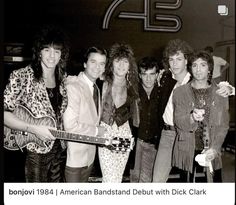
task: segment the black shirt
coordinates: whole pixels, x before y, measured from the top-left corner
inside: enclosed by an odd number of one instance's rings
[[[158,122],[158,105],[160,93],[160,89],[157,84],[156,84],[151,92],[149,100],[147,95],[142,85],[140,83],[139,88],[140,105],[139,103],[140,110],[140,124],[138,130],[138,138],[146,142],[154,144],[158,142],[156,141],[159,140],[160,136],[156,136],[158,135],[158,127],[159,129]]]

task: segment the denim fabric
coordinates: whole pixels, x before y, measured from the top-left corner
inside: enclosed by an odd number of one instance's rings
[[[171,170],[171,162],[172,158],[173,146],[175,140],[176,134],[176,132],[171,130],[162,130],[160,142],[156,158],[154,166],[153,175],[153,182],[158,182],[163,183],[167,181]]]
[[[91,173],[93,167],[93,163],[88,167],[89,166],[83,167],[70,167],[66,166],[65,169],[65,176],[66,182],[88,182],[89,177]]]
[[[45,154],[41,154],[35,153],[28,151],[27,153],[25,166],[26,182],[63,182],[64,180],[64,174],[66,155],[66,151],[62,149],[61,145],[59,140],[56,140],[51,151]]]
[[[156,156],[157,151],[155,148],[155,144],[152,144],[144,142],[138,139],[137,141],[136,148],[135,162],[134,169],[130,171],[130,181],[133,182],[151,182],[152,180],[152,176],[153,168]]]

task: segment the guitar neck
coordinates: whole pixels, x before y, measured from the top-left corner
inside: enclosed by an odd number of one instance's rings
[[[65,131],[49,129],[52,135],[58,139],[71,141],[78,142],[90,143],[94,144],[98,144],[105,145],[107,140],[108,139],[98,137],[83,135],[78,134],[74,133],[70,133]]]

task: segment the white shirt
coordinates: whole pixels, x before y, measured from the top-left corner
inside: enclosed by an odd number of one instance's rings
[[[181,84],[176,83],[172,91],[167,104],[163,115],[163,119],[165,123],[169,125],[174,126],[173,117],[173,103],[172,101],[173,91],[175,88],[185,84],[190,80],[190,76],[191,76],[189,72],[185,75],[185,76],[182,82],[181,83]],[[172,76],[173,78],[175,77],[173,76]]]
[[[94,83],[87,77],[85,73],[82,73],[82,75],[84,79],[88,85],[92,95],[93,95],[94,87],[93,88]]]
[[[221,57],[213,56],[214,65],[213,74],[212,78],[215,78],[221,76],[221,66],[225,66],[227,62],[222,58]]]
[[[82,75],[84,79],[88,85],[92,95],[93,95],[94,87],[93,85],[96,84],[90,80],[83,71]],[[96,126],[96,132],[95,136],[97,136],[98,132],[98,128]]]

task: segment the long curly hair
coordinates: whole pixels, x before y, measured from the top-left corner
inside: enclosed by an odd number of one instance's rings
[[[184,54],[185,59],[189,60],[188,59],[189,56],[192,52],[193,54],[193,49],[187,42],[180,39],[172,39],[174,40],[170,40],[164,50],[163,54],[163,58],[162,62],[165,69],[168,70],[169,68],[169,57],[176,54],[179,50],[180,51]]]
[[[126,77],[127,87],[132,86],[135,92],[138,93],[138,70],[137,65],[135,59],[133,50],[130,45],[123,43],[114,43],[109,50],[108,55],[108,60],[104,74],[105,80],[106,80],[110,83],[114,82],[113,81],[114,76],[113,75],[113,61],[116,59],[120,60],[118,59],[126,58],[129,62],[129,70]]]
[[[68,38],[62,30],[58,27],[51,25],[47,25],[40,30],[34,38],[34,40],[32,50],[33,55],[32,58],[31,66],[34,72],[34,75],[36,80],[40,80],[42,77],[43,72],[41,64],[41,52],[45,47],[52,46],[59,48],[61,51],[61,58],[58,64],[57,64],[55,72],[56,78],[60,83],[63,78],[63,77],[66,73],[66,68],[69,57],[69,42]]]

